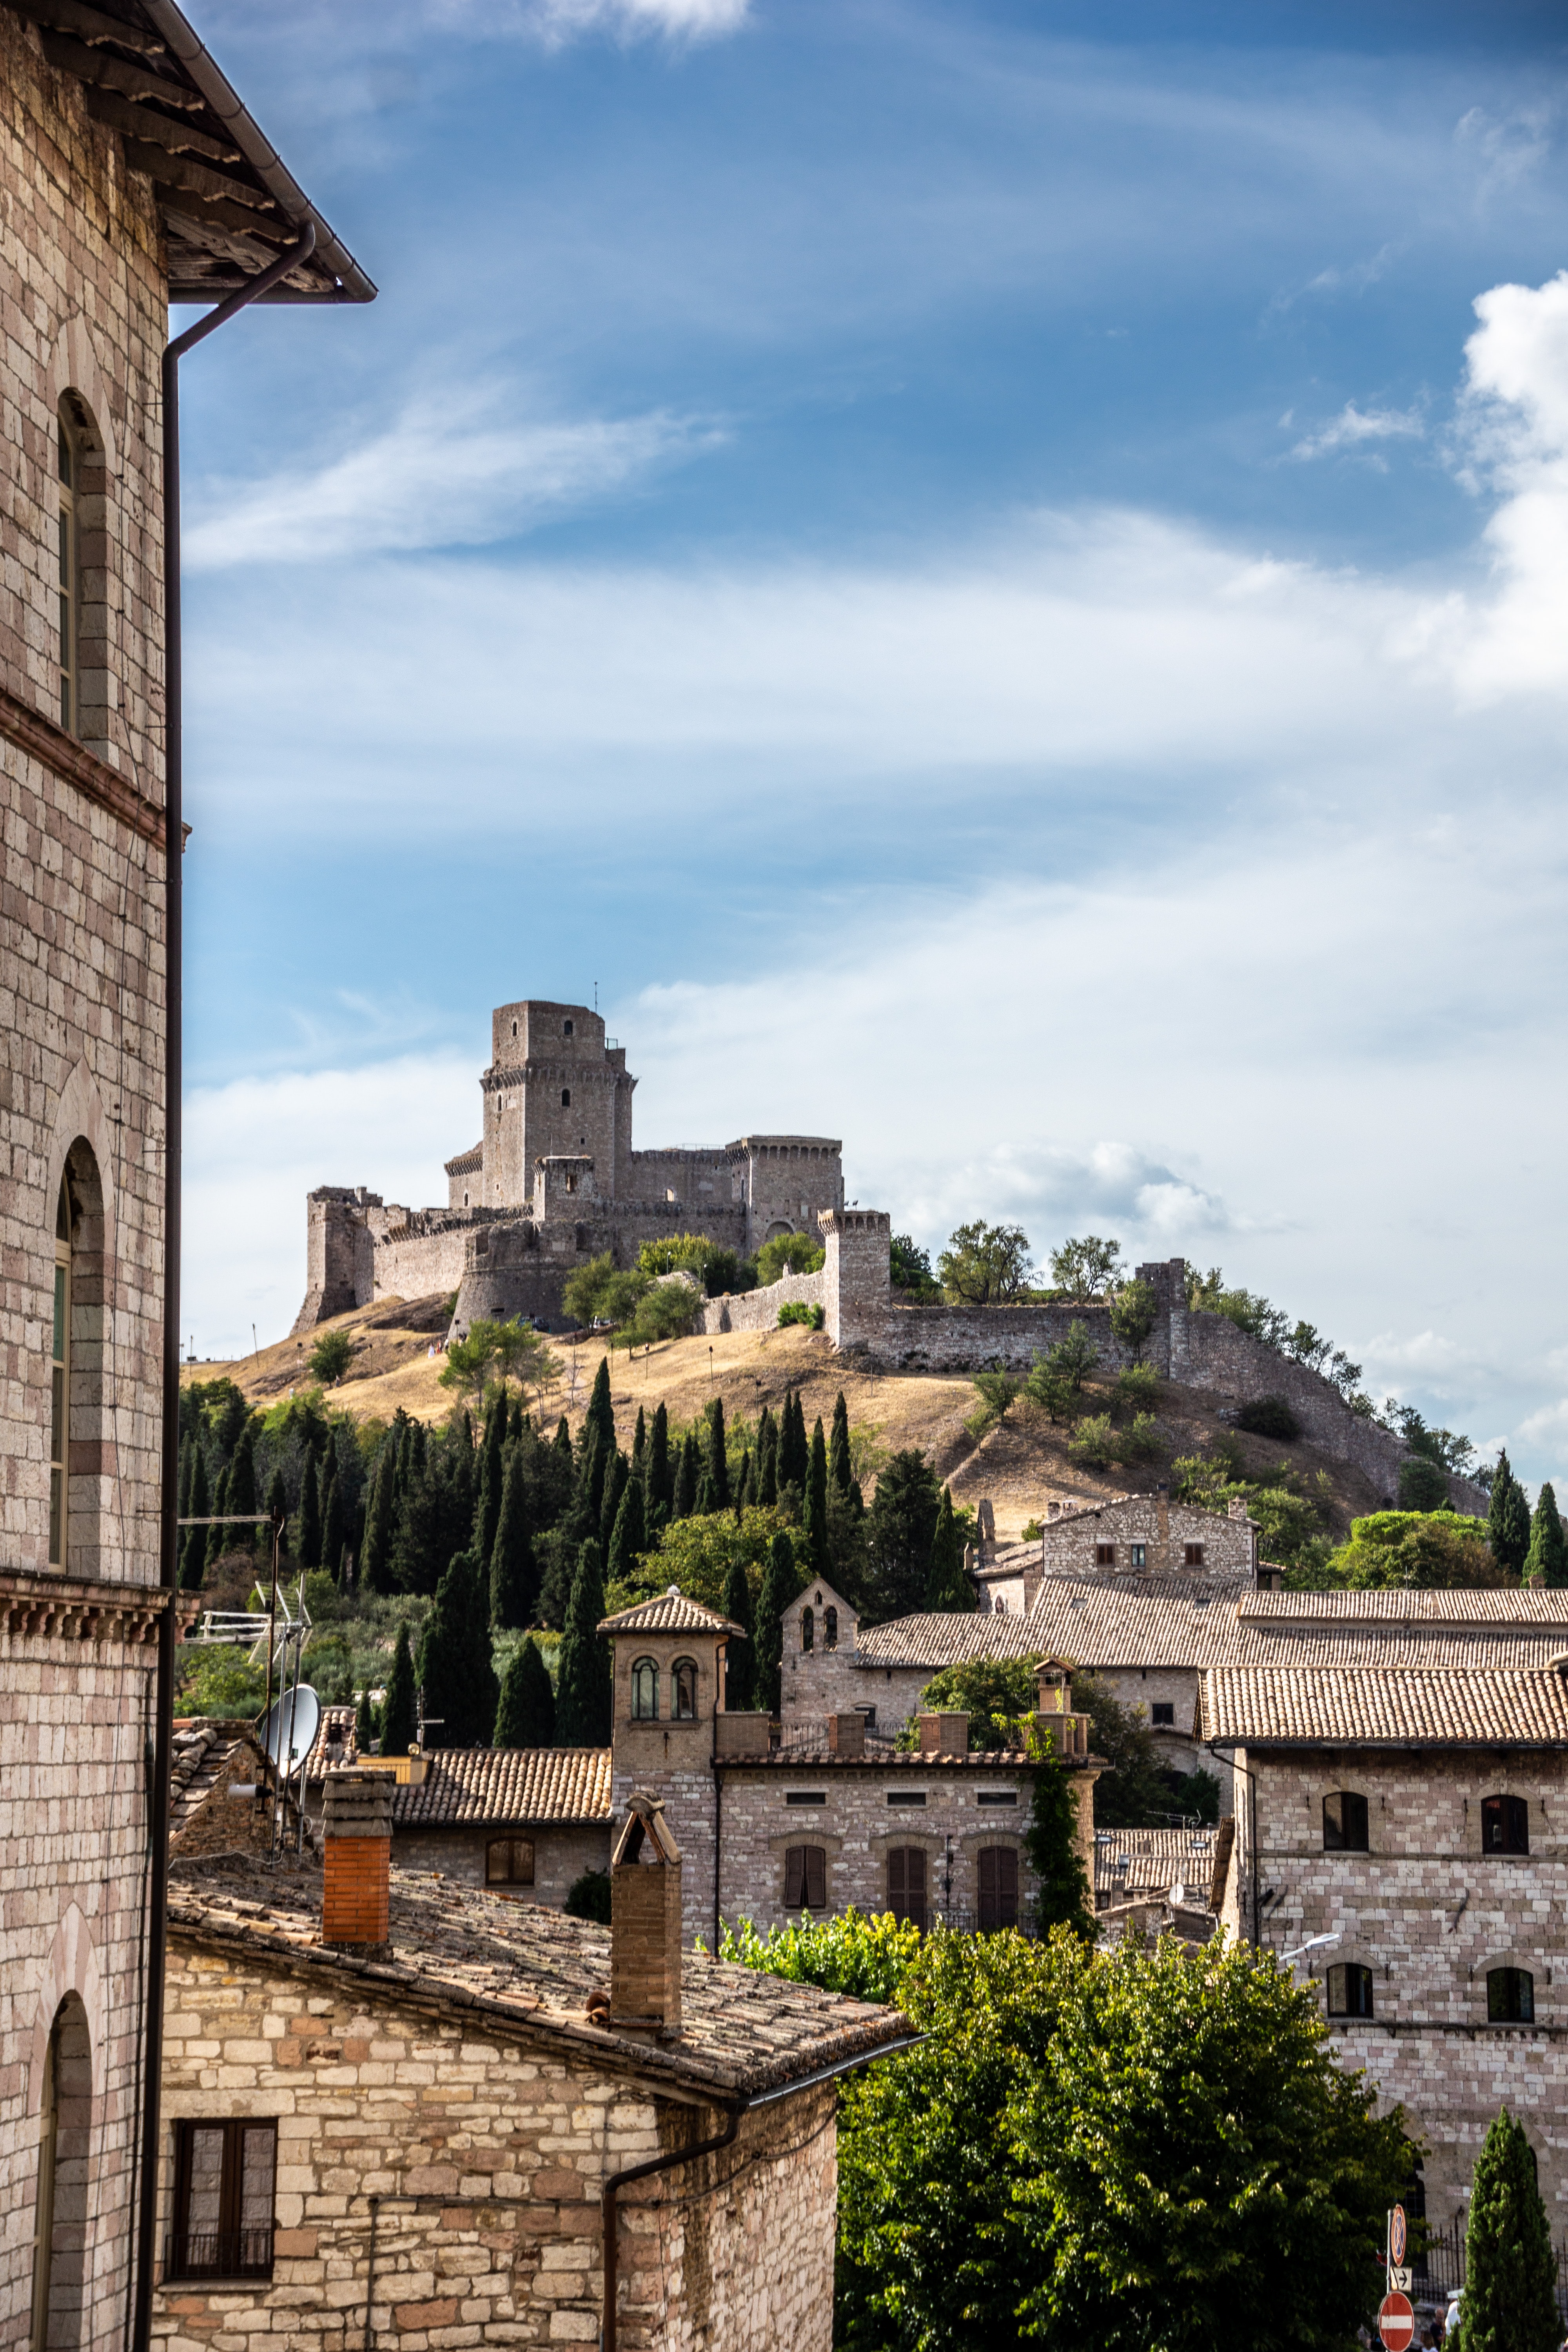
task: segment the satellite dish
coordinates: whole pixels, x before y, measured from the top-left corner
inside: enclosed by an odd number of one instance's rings
[[[269,1759],[286,1779],[298,1770],[315,1744],[321,1719],[321,1706],[315,1689],[302,1684],[276,1701],[266,1720],[262,1743]]]

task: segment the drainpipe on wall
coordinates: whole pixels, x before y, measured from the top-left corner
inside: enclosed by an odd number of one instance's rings
[[[181,681],[178,364],[186,352],[279,282],[314,252],[316,227],[307,221],[291,248],[166,346],[162,363],[165,628],[165,1100],[163,1395],[160,1519],[160,1585],[170,1596],[159,1622],[153,1768],[150,1792],[151,1891],[145,2014],[135,2294],[132,2332],[134,2352],[150,2352],[156,2231],[162,2032],[167,1940],[167,1876],[177,1570],[181,1092],[183,1082],[182,899],[183,775]]]

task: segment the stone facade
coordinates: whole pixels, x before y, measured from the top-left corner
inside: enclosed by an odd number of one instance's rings
[[[394,1829],[393,1859],[398,1869],[436,1872],[467,1885],[480,1886],[487,1885],[487,1856],[490,1844],[500,1835],[524,1836],[533,1848],[534,1877],[531,1885],[515,1889],[516,1899],[560,1907],[575,1880],[587,1872],[608,1869],[611,1833],[607,1822],[601,1826],[527,1825],[513,1832],[498,1825],[491,1828],[416,1826]],[[512,1890],[499,1885],[491,1891],[505,1894]]]

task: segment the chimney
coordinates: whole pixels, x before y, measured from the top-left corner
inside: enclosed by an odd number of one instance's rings
[[[1171,1568],[1169,1506],[1169,1486],[1167,1482],[1160,1481],[1156,1488],[1156,1507],[1158,1529],[1156,1567],[1163,1571]]]
[[[1089,1717],[1074,1712],[1072,1703],[1072,1668],[1060,1661],[1050,1657],[1041,1663],[1037,1676],[1038,1709],[1034,1722],[1041,1740],[1052,1747],[1058,1759],[1088,1756]]]
[[[395,1782],[391,1775],[349,1768],[327,1773],[323,1784],[323,1896],[321,1934],[323,1943],[384,1949],[389,1940],[389,1873]]]
[[[918,1714],[916,1720],[921,1753],[924,1755],[951,1756],[968,1755],[968,1717],[967,1712],[934,1712]]]
[[[612,1859],[611,1983],[609,2024],[616,2030],[651,2032],[664,2039],[679,2032],[681,2017],[681,1857],[664,1814],[662,1801],[648,1792],[634,1790]]]
[[[830,1755],[842,1758],[863,1759],[865,1754],[866,1717],[862,1712],[837,1713],[827,1718],[828,1748]]]

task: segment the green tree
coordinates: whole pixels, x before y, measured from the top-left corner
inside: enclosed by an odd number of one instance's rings
[[[648,1541],[645,1521],[642,1486],[637,1479],[626,1477],[609,1542],[606,1568],[609,1581],[625,1582],[635,1573],[638,1560],[647,1550]]]
[[[192,1526],[184,1535],[180,1582],[184,1590],[199,1590],[203,1582],[208,1552],[208,1540],[214,1530],[203,1525]],[[198,1519],[205,1518],[210,1509],[210,1497],[205,1449],[198,1443],[193,1446],[193,1459],[186,1516]]]
[[[1475,2168],[1467,2232],[1466,2270],[1458,2352],[1557,2352],[1563,2335],[1555,2298],[1556,2264],[1547,2214],[1538,2189],[1534,2157],[1524,2131],[1504,2107],[1492,2123]]]
[[[991,1224],[976,1220],[957,1228],[938,1260],[938,1275],[951,1299],[957,1304],[991,1305],[1013,1303],[1028,1286],[1035,1271],[1028,1258],[1028,1238],[1019,1225]]]
[[[921,1448],[908,1448],[894,1454],[880,1475],[869,1513],[869,1561],[868,1603],[878,1622],[917,1612],[922,1608],[929,1581],[941,1493],[935,1474]]]
[[[305,1568],[314,1569],[321,1565],[321,1530],[319,1479],[314,1453],[308,1454],[301,1484],[295,1549],[297,1558]]]
[[[726,1645],[725,1668],[725,1708],[731,1712],[747,1711],[752,1706],[754,1661],[753,1624],[754,1614],[751,1583],[744,1561],[737,1557],[731,1563],[725,1589],[723,1610],[725,1616],[743,1628],[745,1639],[730,1638]]]
[[[1002,1657],[991,1656],[970,1657],[941,1671],[920,1693],[920,1710],[966,1713],[971,1751],[1015,1748],[1026,1744],[1037,1699],[1038,1656]]]
[[[372,1704],[368,1685],[360,1691],[355,1716],[355,1745],[357,1755],[371,1756],[378,1736],[376,1712]]]
[[[1398,1500],[1401,1510],[1412,1512],[1428,1512],[1447,1510],[1449,1504],[1448,1481],[1443,1470],[1428,1458],[1419,1454],[1408,1456],[1400,1465],[1398,1480]]]
[[[1538,1580],[1548,1587],[1556,1588],[1568,1584],[1568,1543],[1556,1506],[1553,1487],[1549,1481],[1542,1485],[1531,1522],[1531,1544],[1524,1566],[1526,1580]]]
[[[808,1234],[799,1232],[775,1237],[764,1243],[757,1253],[756,1265],[758,1285],[764,1287],[783,1278],[786,1270],[797,1276],[818,1272],[825,1262],[826,1252],[822,1244]]]
[[[848,1415],[844,1392],[840,1389],[837,1396],[832,1420],[827,1455],[829,1479],[833,1486],[847,1498],[853,1481],[853,1474]]]
[[[1110,1295],[1109,1313],[1112,1335],[1133,1353],[1135,1360],[1141,1359],[1142,1348],[1152,1331],[1157,1317],[1157,1302],[1152,1286],[1146,1281],[1135,1277],[1122,1283]]]
[[[179,1450],[177,1493],[177,1517],[184,1519],[190,1513],[190,1493],[193,1472],[193,1460],[197,1448],[190,1435],[182,1434]]]
[[[1096,1783],[1093,1801],[1096,1824],[1110,1828],[1165,1826],[1171,1811],[1183,1810],[1164,1775],[1147,1713],[1142,1706],[1128,1706],[1095,1675],[1080,1672],[1074,1677],[1074,1707],[1090,1717],[1090,1751],[1106,1759],[1108,1768]]]
[[[572,1883],[563,1906],[565,1916],[593,1922],[609,1927],[612,1918],[612,1880],[608,1870],[591,1870],[582,1874]]]
[[[501,1629],[523,1627],[531,1622],[538,1595],[538,1570],[533,1549],[529,1501],[521,1440],[508,1446],[502,1482],[500,1506],[490,1559],[490,1607],[492,1625]]]
[[[828,1567],[828,1540],[827,1510],[828,1484],[827,1455],[820,1415],[815,1423],[808,1463],[803,1524],[809,1546],[814,1570],[818,1574],[826,1574]]]
[[[479,1458],[479,1474],[473,1528],[474,1546],[479,1558],[488,1563],[493,1551],[501,1503],[507,1421],[505,1385],[491,1392]]]
[[[265,1549],[269,1558],[271,1544],[271,1528],[279,1528],[282,1539],[286,1545],[288,1510],[286,1484],[280,1465],[274,1470],[268,1494],[267,1509],[270,1525],[267,1532]]]
[[[206,1539],[205,1560],[207,1566],[213,1566],[229,1548],[228,1541],[229,1531],[225,1517],[228,1505],[230,1475],[229,1467],[226,1466],[219,1471],[211,1499],[211,1523],[205,1531]]]
[[[710,1498],[706,1507],[713,1511],[728,1507],[731,1500],[723,1404],[721,1396],[716,1395],[712,1400],[708,1417],[705,1467],[708,1491]]]
[[[1093,1938],[1093,1899],[1078,1844],[1078,1811],[1072,1777],[1037,1731],[1031,1731],[1030,1748],[1036,1759],[1029,1825],[1024,1844],[1038,1885],[1036,1920],[1040,1932],[1063,1926],[1078,1936]]]
[[[500,1748],[535,1748],[554,1745],[556,1713],[554,1696],[544,1661],[531,1634],[514,1649],[501,1685],[493,1745]]]
[[[504,1320],[479,1318],[471,1321],[465,1338],[447,1346],[446,1365],[438,1376],[441,1386],[464,1396],[477,1408],[492,1381],[516,1381],[522,1390],[542,1388],[558,1369],[542,1333],[517,1319]]]
[[[694,1433],[689,1430],[680,1447],[678,1465],[675,1471],[671,1518],[678,1521],[689,1517],[696,1507],[700,1475],[697,1445]]]
[[[636,1423],[630,1460],[631,1475],[640,1482],[646,1481],[647,1460],[647,1438],[644,1408],[639,1404]]]
[[[439,1581],[421,1640],[419,1671],[426,1717],[435,1717],[442,1735],[439,1745],[447,1748],[489,1747],[500,1697],[490,1643],[488,1578],[472,1552],[457,1554]]]
[[[650,1515],[656,1509],[667,1519],[671,1516],[674,1496],[674,1477],[669,1456],[668,1410],[662,1400],[655,1412],[649,1439],[646,1481],[647,1504]]]
[[[621,1323],[633,1314],[649,1285],[649,1276],[643,1271],[616,1269],[613,1253],[607,1250],[571,1275],[563,1289],[563,1306],[578,1328],[585,1328],[597,1322]]]
[[[939,1507],[925,1595],[925,1607],[931,1612],[973,1611],[977,1605],[974,1588],[963,1567],[962,1537],[954,1517],[950,1487],[943,1486]]]
[[[623,1498],[631,1481],[629,1468],[626,1457],[617,1449],[610,1454],[606,1462],[596,1530],[603,1552],[607,1553]]]
[[[348,1367],[354,1352],[354,1341],[348,1329],[338,1328],[322,1331],[307,1355],[307,1367],[315,1379],[327,1385],[335,1385]]]
[[[1514,1578],[1521,1573],[1529,1548],[1531,1531],[1529,1507],[1521,1486],[1513,1475],[1505,1449],[1500,1453],[1492,1485],[1488,1519],[1489,1538],[1495,1560]]]
[[[1120,1276],[1121,1253],[1120,1242],[1090,1235],[1069,1239],[1049,1255],[1054,1286],[1075,1300],[1090,1301],[1115,1286]]]
[[[405,1755],[416,1738],[418,1722],[415,1675],[408,1625],[405,1621],[399,1623],[381,1713],[382,1754]]]
[[[230,1466],[226,1508],[234,1516],[230,1525],[225,1529],[226,1548],[253,1549],[257,1539],[255,1521],[258,1507],[255,1460],[255,1423],[247,1422],[238,1440]]]
[[[933,1276],[929,1251],[918,1245],[910,1234],[892,1234],[889,1245],[889,1277],[892,1289],[915,1297],[923,1303],[940,1297],[940,1288]]]
[[[610,1742],[612,1717],[612,1675],[608,1641],[595,1631],[605,1613],[601,1557],[598,1543],[591,1536],[583,1542],[571,1590],[557,1668],[557,1743],[569,1747],[604,1747]]]
[[[608,1358],[601,1358],[595,1378],[584,1416],[585,1426],[598,1430],[607,1453],[616,1450],[616,1436]]]
[[[702,1293],[687,1280],[656,1282],[644,1290],[631,1317],[623,1323],[615,1341],[629,1349],[679,1339],[689,1333],[701,1306]]]
[[[802,1580],[806,1573],[805,1537],[798,1528],[787,1528],[779,1511],[752,1507],[737,1517],[733,1510],[703,1516],[695,1514],[671,1524],[662,1531],[658,1550],[648,1551],[627,1591],[614,1595],[617,1607],[662,1592],[673,1582],[687,1598],[724,1612],[731,1574],[738,1562],[745,1571],[753,1597],[760,1592],[767,1559],[775,1535],[786,1532]]]
[[[336,1578],[341,1572],[344,1544],[342,1495],[335,1453],[329,1455],[325,1488],[321,1510],[321,1559],[322,1567]]]
[[[1453,1512],[1417,1513],[1391,1511],[1371,1514],[1352,1521],[1349,1539],[1330,1554],[1325,1582],[1360,1589],[1403,1585],[1415,1589],[1470,1589],[1508,1585],[1511,1580],[1495,1560],[1487,1538],[1487,1522]]]
[[[759,1469],[757,1501],[763,1507],[771,1508],[776,1506],[778,1498],[778,1461],[779,1428],[770,1409],[764,1404],[760,1420],[758,1436]]]
[[[783,1644],[783,1613],[800,1591],[802,1581],[789,1532],[782,1528],[772,1538],[757,1606],[754,1640],[753,1705],[773,1717],[780,1712]]]
[[[365,1531],[361,1565],[361,1579],[367,1591],[385,1594],[393,1589],[392,1551],[395,1530],[394,1515],[395,1465],[390,1451],[384,1451],[375,1471],[366,1506]]]

